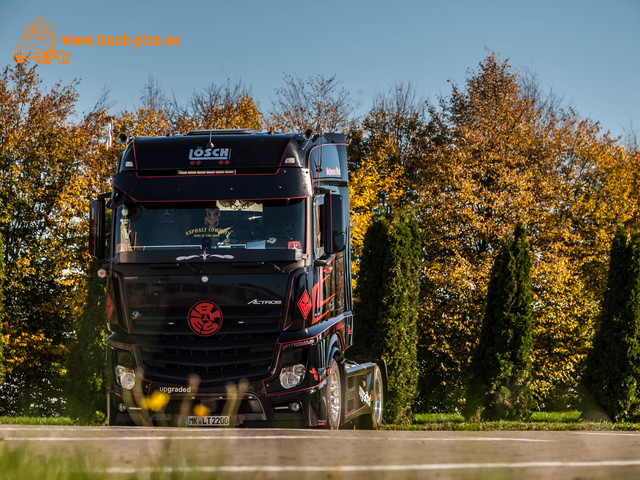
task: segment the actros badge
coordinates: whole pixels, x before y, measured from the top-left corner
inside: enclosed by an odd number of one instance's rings
[[[193,304],[188,313],[188,322],[192,331],[198,335],[206,337],[215,334],[222,327],[223,318],[221,309],[214,303],[208,300],[202,300]]]

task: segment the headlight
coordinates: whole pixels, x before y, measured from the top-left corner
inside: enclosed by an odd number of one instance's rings
[[[293,388],[297,386],[303,381],[306,371],[306,367],[301,364],[295,364],[297,365],[282,368],[280,375],[280,382],[283,388],[288,389]]]
[[[124,389],[128,390],[132,390],[135,384],[135,373],[133,369],[129,368],[120,365],[116,365],[115,372],[116,378],[120,386]]]

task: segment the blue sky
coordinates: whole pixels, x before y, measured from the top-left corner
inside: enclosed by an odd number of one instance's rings
[[[106,86],[116,109],[135,107],[145,81],[152,75],[181,101],[211,81],[243,80],[263,109],[267,111],[285,73],[304,77],[313,74],[335,75],[361,104],[361,114],[369,110],[374,95],[400,81],[411,81],[426,98],[434,99],[451,91],[447,79],[462,84],[469,68],[474,69],[485,56],[487,47],[510,61],[516,70],[532,69],[545,88],[552,88],[585,117],[593,118],[617,136],[633,125],[640,135],[640,0],[454,0],[450,1],[372,0],[305,2],[266,0],[202,0],[110,1],[0,0],[0,65],[9,64],[25,22],[42,15],[55,25],[58,49],[70,52],[70,64],[40,65],[39,72],[46,85],[80,79],[80,110],[88,109]],[[180,47],[110,47],[62,46],[61,35],[177,35],[181,36]]]

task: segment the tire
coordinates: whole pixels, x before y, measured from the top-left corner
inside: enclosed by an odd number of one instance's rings
[[[341,378],[339,367],[335,359],[332,359],[330,366],[330,373],[327,378],[326,394],[327,414],[327,428],[334,430],[339,429],[342,420],[343,400]]]
[[[379,429],[383,419],[384,411],[384,386],[381,372],[379,367],[376,365],[373,374],[373,397],[371,407],[372,411],[371,412],[356,418],[355,424],[358,429],[376,430]]]

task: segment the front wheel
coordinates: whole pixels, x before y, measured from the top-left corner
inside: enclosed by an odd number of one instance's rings
[[[326,393],[327,415],[328,416],[327,425],[329,429],[336,430],[340,427],[342,412],[342,393],[340,373],[337,363],[334,358],[331,362],[327,382]]]

